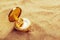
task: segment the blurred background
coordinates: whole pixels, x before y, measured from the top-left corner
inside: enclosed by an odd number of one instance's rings
[[[60,40],[60,0],[0,0],[0,13],[6,14],[4,13],[9,13],[10,10],[15,7],[20,7],[22,9],[22,13],[21,17],[25,17],[29,19],[29,21],[30,19],[32,23],[31,27],[32,26],[31,28],[31,32],[27,33],[25,33],[14,30],[3,40]]]

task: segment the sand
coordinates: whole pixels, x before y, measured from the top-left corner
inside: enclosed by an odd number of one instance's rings
[[[3,35],[4,34],[4,37],[6,33],[10,35],[6,36],[6,38],[4,40],[60,40],[60,0],[54,0],[52,1],[52,0],[24,0],[24,1],[23,0],[13,0],[13,1],[12,0],[5,0],[5,1],[1,0],[1,2],[0,2],[0,13],[1,13],[1,16],[0,16],[0,23],[2,23],[0,24],[1,27],[2,27],[2,29],[4,29],[2,32],[3,32],[3,34],[2,33],[0,33],[1,34]],[[13,25],[8,21],[7,16],[10,10],[12,9],[13,7],[19,6],[22,9],[22,14],[21,17],[25,17],[28,18],[29,20],[31,20],[32,24],[31,24],[31,28],[30,31],[28,33],[27,32],[25,33],[24,32],[16,31],[16,30],[11,31],[12,30],[11,28],[12,28]],[[3,28],[4,24],[6,27],[5,28]],[[11,27],[11,28],[9,28],[9,30],[8,29],[7,27]],[[6,15],[6,16],[2,16],[2,15]],[[10,24],[8,26],[5,25]],[[12,33],[9,33],[9,31]],[[2,26],[1,24],[3,24]],[[7,28],[6,30],[5,28]],[[4,18],[2,19],[2,18]],[[5,22],[7,22],[5,23]],[[5,32],[5,31],[7,31]],[[2,21],[1,21],[2,20]],[[7,21],[6,21],[7,20]],[[1,28],[0,28],[1,29]],[[8,30],[8,31],[7,30]],[[4,31],[4,32],[3,31]],[[3,37],[3,36],[2,37]]]

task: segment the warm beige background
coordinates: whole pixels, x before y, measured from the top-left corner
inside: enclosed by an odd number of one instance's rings
[[[18,6],[22,8],[22,13],[21,17],[26,17],[32,21],[33,22],[31,26],[31,31],[27,33],[25,33],[14,30],[3,40],[60,40],[60,0],[12,0],[14,1],[10,0],[3,0],[5,1],[1,0],[0,3],[0,13],[4,13],[4,14],[9,12],[10,9],[14,7]]]

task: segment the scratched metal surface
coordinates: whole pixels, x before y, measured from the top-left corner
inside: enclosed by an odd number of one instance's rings
[[[5,1],[1,0],[0,5],[0,13],[4,13],[4,14],[9,12],[12,8],[17,6],[21,7],[22,11],[22,13],[21,17],[25,17],[31,20],[32,24],[31,23],[31,28],[29,32],[24,32],[26,33],[18,31],[14,30],[13,29],[11,33],[9,33],[9,35],[3,40],[60,40],[60,0],[52,0],[54,1],[50,0],[12,0],[14,1],[10,0],[3,0]],[[7,32],[8,32],[8,31],[7,30]]]

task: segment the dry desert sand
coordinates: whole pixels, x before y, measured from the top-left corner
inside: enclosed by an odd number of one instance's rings
[[[4,38],[6,36],[6,38],[4,40],[60,40],[60,0],[2,0],[0,1],[0,39]],[[28,18],[29,20],[31,20],[32,24],[31,24],[31,28],[29,32],[20,32],[20,31],[12,30],[13,29],[13,23],[11,23],[8,21],[8,14],[11,9],[18,6],[22,9],[22,14],[21,17],[25,17]],[[11,30],[12,30],[12,31]],[[7,36],[6,35],[7,35]]]

